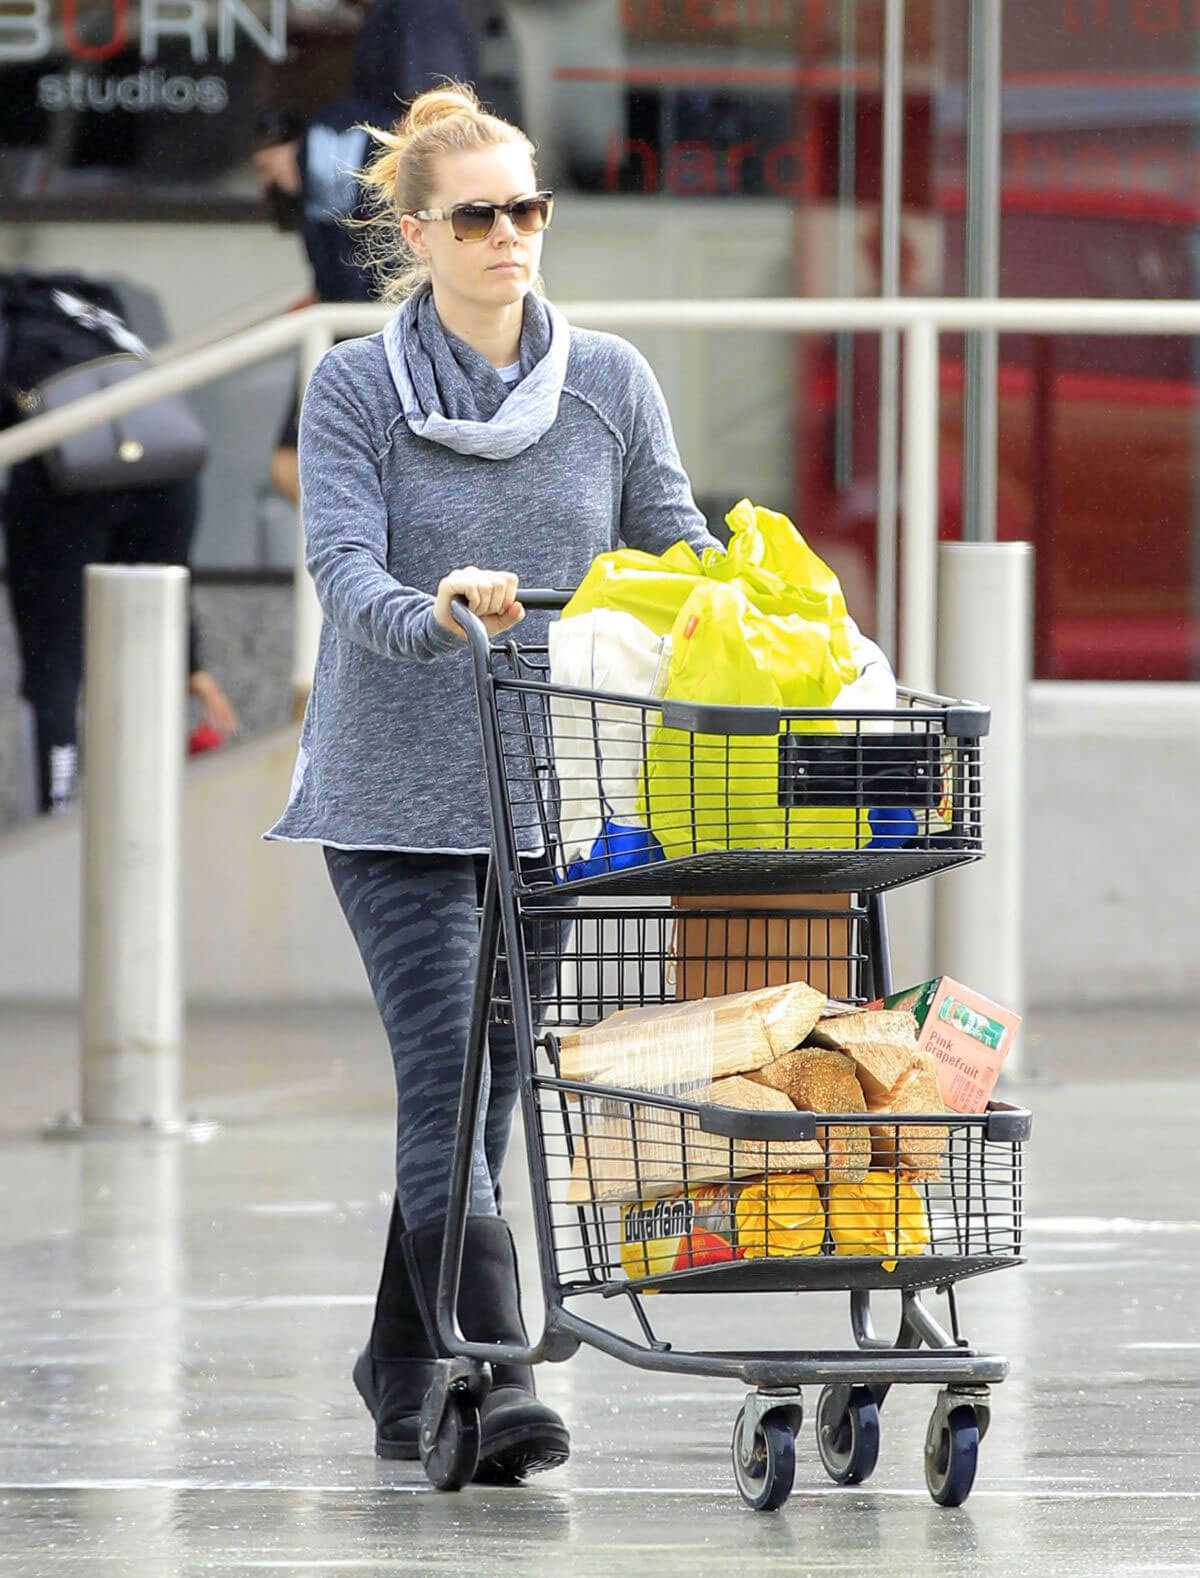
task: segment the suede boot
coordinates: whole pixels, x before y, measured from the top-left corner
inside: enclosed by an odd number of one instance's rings
[[[370,1340],[353,1365],[353,1380],[376,1425],[376,1454],[383,1459],[418,1460],[418,1431],[423,1398],[434,1377],[434,1351],[430,1346],[420,1308],[414,1293],[403,1248],[404,1224],[398,1201],[394,1200]]]
[[[569,1457],[570,1436],[560,1416],[537,1399],[530,1366],[494,1364],[492,1386],[481,1408],[481,1451],[477,1482],[518,1483],[531,1474],[560,1465]],[[460,1326],[467,1340],[527,1345],[528,1339],[520,1311],[516,1252],[508,1224],[500,1217],[472,1216],[467,1219],[459,1307]],[[404,1243],[414,1286],[418,1289],[429,1332],[436,1333],[434,1310],[445,1224],[439,1222],[406,1233]]]

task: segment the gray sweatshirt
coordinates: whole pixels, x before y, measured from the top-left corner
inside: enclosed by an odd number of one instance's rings
[[[578,584],[595,556],[624,543],[658,554],[683,537],[699,551],[716,543],[697,508],[678,455],[663,395],[645,359],[628,342],[609,334],[573,328],[558,415],[537,443],[502,461],[461,454],[409,431],[379,335],[340,343],[325,355],[310,378],[301,411],[299,452],[306,559],[324,614],[317,663],[287,809],[266,838],[393,850],[484,852],[492,843],[474,684],[464,641],[433,621],[434,591],[445,573],[468,564],[516,572],[525,586],[571,588]],[[550,615],[532,612],[503,639],[544,644]],[[541,831],[529,824],[517,828],[521,849],[540,849]]]

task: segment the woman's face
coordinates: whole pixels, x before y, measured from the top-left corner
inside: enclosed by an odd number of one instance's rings
[[[476,306],[501,308],[523,300],[539,274],[544,232],[526,236],[516,230],[508,214],[498,214],[491,234],[481,241],[458,241],[448,220],[419,221],[406,214],[402,220],[404,233],[415,254],[429,261],[435,290],[451,293]],[[517,144],[505,144],[480,151],[446,155],[438,162],[436,186],[425,206],[448,211],[460,203],[504,203],[536,193],[536,177],[527,149]]]

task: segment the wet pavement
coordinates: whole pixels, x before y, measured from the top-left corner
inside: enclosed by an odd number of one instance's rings
[[[1035,1016],[1030,1044],[1039,1076],[1008,1090],[1037,1114],[1028,1163],[1029,1265],[963,1286],[963,1322],[974,1343],[1008,1353],[1014,1373],[997,1391],[974,1496],[956,1512],[935,1508],[923,1486],[922,1449],[932,1391],[896,1390],[886,1402],[879,1467],[868,1486],[841,1490],[826,1479],[813,1444],[814,1392],[798,1446],[796,1490],[781,1514],[752,1515],[733,1490],[728,1438],[741,1393],[735,1385],[639,1374],[591,1352],[539,1373],[541,1392],[566,1415],[576,1442],[570,1465],[521,1489],[433,1493],[417,1465],[379,1463],[348,1371],[369,1319],[387,1214],[391,1091],[380,1035],[367,1013],[229,1014],[192,1018],[188,1066],[192,1105],[214,1124],[189,1141],[46,1141],[33,1124],[71,1102],[73,1026],[66,1015],[0,1009],[0,1288],[0,1575],[320,1573],[646,1575],[757,1573],[1200,1574],[1200,1208],[1196,1195],[1200,1091],[1196,1021],[1161,1021]],[[659,1300],[652,1314],[668,1335],[701,1346],[847,1346],[850,1335],[842,1296]],[[509,1203],[523,1253],[533,1262],[526,1187],[511,1167]]]

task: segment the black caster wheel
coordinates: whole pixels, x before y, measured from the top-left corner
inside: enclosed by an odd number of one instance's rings
[[[933,1500],[941,1506],[956,1507],[964,1503],[971,1492],[977,1468],[979,1440],[979,1428],[974,1409],[961,1404],[942,1417],[935,1413],[930,1422],[925,1444],[925,1472],[927,1485]]]
[[[480,1425],[478,1408],[467,1391],[453,1390],[447,1397],[440,1425],[432,1440],[428,1440],[424,1419],[421,1426],[419,1441],[421,1460],[430,1483],[438,1490],[448,1492],[457,1491],[472,1480],[478,1466],[480,1446]]]
[[[880,1438],[879,1410],[868,1388],[856,1386],[850,1389],[849,1402],[838,1421],[836,1393],[844,1388],[825,1387],[820,1395],[816,1418],[816,1436],[819,1455],[826,1472],[835,1483],[851,1485],[865,1482],[874,1471],[878,1458]]]
[[[792,1491],[795,1472],[795,1438],[791,1427],[784,1417],[769,1413],[761,1419],[755,1433],[749,1462],[744,1462],[742,1455],[742,1433],[745,1408],[738,1413],[733,1432],[732,1455],[735,1479],[741,1497],[750,1508],[757,1511],[773,1511],[783,1506]]]

